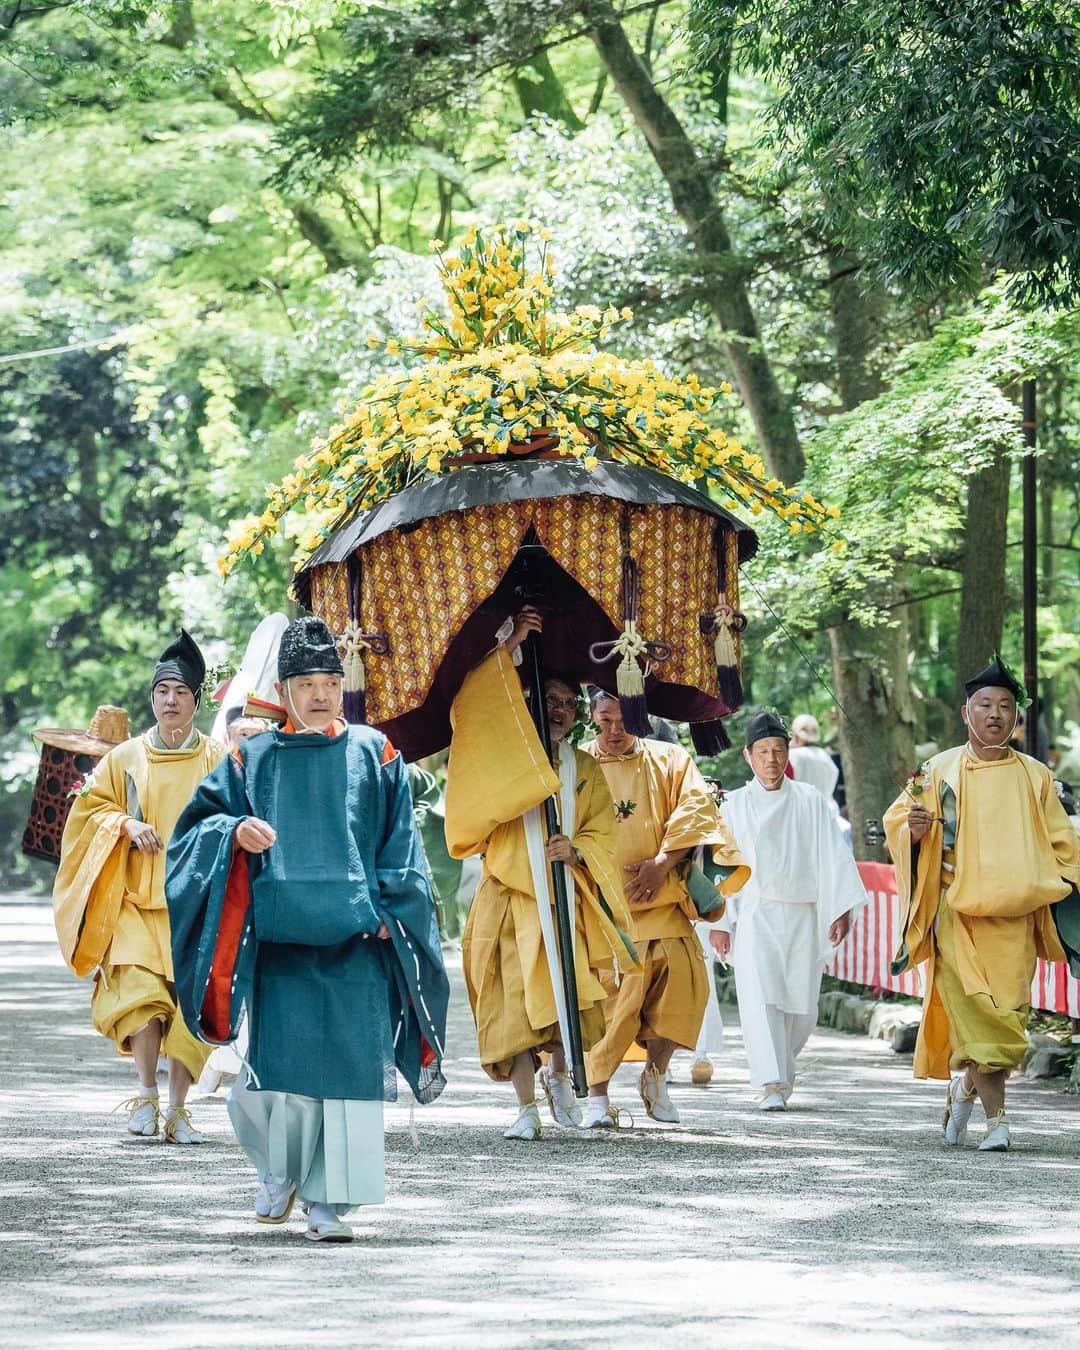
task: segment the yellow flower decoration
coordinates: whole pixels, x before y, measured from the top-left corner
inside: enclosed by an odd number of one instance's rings
[[[468,229],[455,255],[444,257],[442,240],[431,241],[448,302],[445,313],[425,309],[420,336],[367,342],[393,355],[410,352],[417,361],[406,373],[382,375],[365,391],[360,402],[296,461],[293,472],[269,490],[261,513],[238,523],[218,567],[225,576],[243,556],[256,554],[290,511],[311,513],[323,524],[303,540],[308,553],[348,518],[423,479],[456,471],[474,453],[499,454],[537,434],[557,436],[560,452],[594,469],[601,458],[652,468],[687,483],[708,479],[730,494],[730,505],[745,505],[754,516],[766,509],[787,522],[793,535],[829,526],[840,513],[766,475],[762,460],[709,420],[729,407],[730,383],[705,388],[696,376],[668,376],[650,360],[625,360],[597,347],[615,324],[632,320],[632,310],[585,304],[566,314],[552,308],[554,267],[548,253],[549,232],[521,219],[511,225]]]

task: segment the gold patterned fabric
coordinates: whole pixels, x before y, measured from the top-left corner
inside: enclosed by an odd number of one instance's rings
[[[617,628],[622,628],[621,573],[625,547],[638,565],[638,630],[647,640],[668,644],[673,654],[656,671],[657,679],[718,695],[713,640],[700,634],[699,617],[717,605],[718,585],[715,530],[724,530],[725,600],[738,609],[738,549],[736,533],[713,516],[678,505],[640,506],[586,494],[550,499],[504,502],[447,513],[380,536],[360,548],[362,630],[389,636],[387,656],[366,655],[366,708],[371,723],[386,723],[422,705],[451,642],[469,616],[494,592],[531,526],[555,561],[589,593]],[[311,608],[337,633],[343,632],[348,619],[348,565],[336,562],[311,569]]]
[[[722,545],[724,564],[723,584],[720,591],[720,599],[732,607],[735,611],[739,611],[739,580],[738,571],[740,562],[738,533],[734,530],[725,528],[723,536]],[[738,666],[741,671],[742,664],[742,633],[733,633]]]
[[[311,575],[311,610],[324,620],[335,635],[343,634],[349,621],[348,592],[348,567],[344,562],[313,568]]]

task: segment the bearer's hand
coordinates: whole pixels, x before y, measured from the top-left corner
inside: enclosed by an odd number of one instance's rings
[[[709,943],[719,960],[726,963],[729,957],[731,948],[731,934],[723,930],[712,930],[709,934]]]
[[[381,940],[389,940],[390,936],[389,930],[385,922],[381,922],[376,937]]]
[[[129,818],[124,825],[124,829],[135,848],[146,854],[157,854],[163,849],[164,844],[158,832],[148,823]]]
[[[625,884],[625,892],[628,902],[632,904],[644,904],[649,902],[660,888],[675,862],[662,852],[654,858],[644,860],[625,866],[628,878]]]
[[[252,854],[261,854],[271,847],[276,840],[276,832],[267,822],[255,817],[247,817],[237,827],[235,837],[239,847]]]
[[[539,634],[542,630],[542,618],[538,610],[532,606],[524,606],[516,616],[513,630],[505,645],[508,652],[512,655],[522,644],[529,635],[534,632]]]
[[[550,836],[545,847],[546,858],[550,862],[556,862],[569,863],[573,861],[573,850],[570,839],[560,834]]]
[[[909,829],[912,842],[918,843],[926,834],[930,828],[933,818],[927,810],[921,804],[915,803],[909,808],[908,819]]]
[[[851,915],[849,910],[833,922],[828,931],[828,939],[833,946],[838,946],[847,936],[850,929]]]

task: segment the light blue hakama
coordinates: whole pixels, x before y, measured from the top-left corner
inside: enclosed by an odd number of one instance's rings
[[[240,1076],[234,1085],[227,1105],[238,1142],[257,1169],[261,1180],[295,1183],[302,1202],[327,1204],[340,1215],[357,1206],[384,1203],[385,1195],[383,1101],[331,1100],[324,1101],[296,1094],[250,1089]]]

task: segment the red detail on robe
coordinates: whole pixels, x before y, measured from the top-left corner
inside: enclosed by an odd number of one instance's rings
[[[230,1039],[230,1008],[233,977],[245,920],[250,902],[248,853],[234,845],[234,852],[229,871],[211,970],[202,1005],[201,1029],[209,1040],[221,1043]]]

